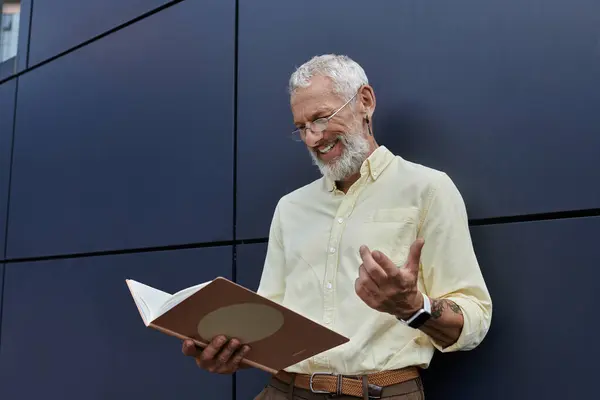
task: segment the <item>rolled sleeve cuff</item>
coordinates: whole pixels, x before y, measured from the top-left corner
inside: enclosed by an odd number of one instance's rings
[[[448,353],[458,351],[466,351],[471,350],[478,346],[486,335],[489,328],[489,318],[485,318],[483,314],[483,310],[472,300],[466,297],[457,297],[453,296],[444,298],[454,302],[462,309],[464,322],[460,336],[455,343],[445,348],[441,345],[431,338],[431,342],[436,349],[443,353]]]

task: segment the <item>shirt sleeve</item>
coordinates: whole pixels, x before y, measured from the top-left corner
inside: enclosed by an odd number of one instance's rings
[[[274,213],[270,227],[266,257],[257,293],[268,299],[281,304],[283,300],[285,291],[285,262],[283,242],[281,235],[280,208],[279,202]]]
[[[474,250],[470,234],[466,209],[463,199],[457,188],[448,175],[442,173],[433,186],[429,194],[429,205],[424,214],[419,234],[425,241],[421,256],[421,271],[426,294],[432,298],[453,300],[461,309],[464,317],[464,325],[458,340],[452,345],[445,348],[431,338],[433,345],[441,352],[467,351],[477,347],[485,337],[490,327],[492,314],[492,302],[478,263]]]

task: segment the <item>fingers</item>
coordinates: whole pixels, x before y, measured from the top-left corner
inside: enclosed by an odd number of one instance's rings
[[[373,257],[372,253],[368,247],[363,245],[360,248],[359,252],[364,266],[367,273],[373,282],[378,286],[383,285],[388,277],[385,271],[378,263]]]
[[[201,352],[202,354],[202,349],[198,348],[195,343],[191,340],[185,340],[182,345],[182,353],[187,356],[196,357],[200,356]]]
[[[201,353],[199,357],[200,362],[207,364],[215,360],[216,356],[227,341],[227,338],[223,336],[216,336],[211,342]]]
[[[208,371],[220,374],[229,374],[233,373],[237,370],[242,359],[249,351],[250,347],[246,345],[242,345],[238,339],[231,339],[226,346],[223,346],[222,350],[217,356],[214,365]]]
[[[388,256],[381,252],[376,250],[371,253],[374,260],[382,269],[386,274],[388,276],[397,274],[398,268],[394,262],[390,260]]]
[[[359,268],[359,276],[357,281],[361,290],[365,291],[365,294],[368,294],[373,297],[376,297],[379,291],[379,287],[377,285],[372,279],[368,273],[363,263]]]
[[[376,301],[376,294],[369,290],[366,286],[361,284],[361,279],[357,278],[355,282],[355,291],[360,299],[364,302],[370,307],[375,309],[379,303]]]
[[[238,369],[242,359],[247,355],[250,350],[250,348],[248,345],[244,345],[234,353],[233,357],[230,358],[230,360],[226,366],[226,370],[229,371],[234,372]]]
[[[380,289],[371,278],[368,274],[364,265],[359,266],[359,276],[355,282],[355,290],[357,294],[366,304],[372,308],[376,308],[378,304]]]
[[[238,339],[234,338],[230,340],[221,335],[214,338],[208,346],[202,350],[197,347],[192,341],[188,340],[183,342],[182,351],[185,355],[195,357],[197,365],[201,368],[213,373],[226,374],[232,373],[236,371],[241,361],[249,351],[250,347],[241,343]]]
[[[217,369],[228,364],[234,352],[236,352],[241,345],[240,341],[234,338],[228,342],[226,346],[223,346],[222,350],[219,353],[216,358],[217,364]]]

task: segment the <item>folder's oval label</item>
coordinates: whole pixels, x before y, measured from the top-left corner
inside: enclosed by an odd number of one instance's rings
[[[255,303],[242,303],[228,306],[217,309],[206,315],[200,320],[197,326],[198,333],[205,341],[209,341],[214,337],[218,335],[225,335],[230,338],[236,338],[240,340],[244,343],[249,343],[258,341],[267,338],[279,330],[283,324],[284,320],[282,313],[278,310],[267,305]]]

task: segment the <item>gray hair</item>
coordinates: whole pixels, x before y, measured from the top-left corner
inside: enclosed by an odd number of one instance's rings
[[[299,67],[291,76],[289,82],[289,94],[293,95],[298,88],[304,88],[310,86],[310,79],[314,76],[322,76],[330,78],[333,83],[334,92],[347,101],[354,95],[361,86],[368,83],[368,79],[364,70],[359,64],[347,56],[343,55],[327,54],[314,57]]]

